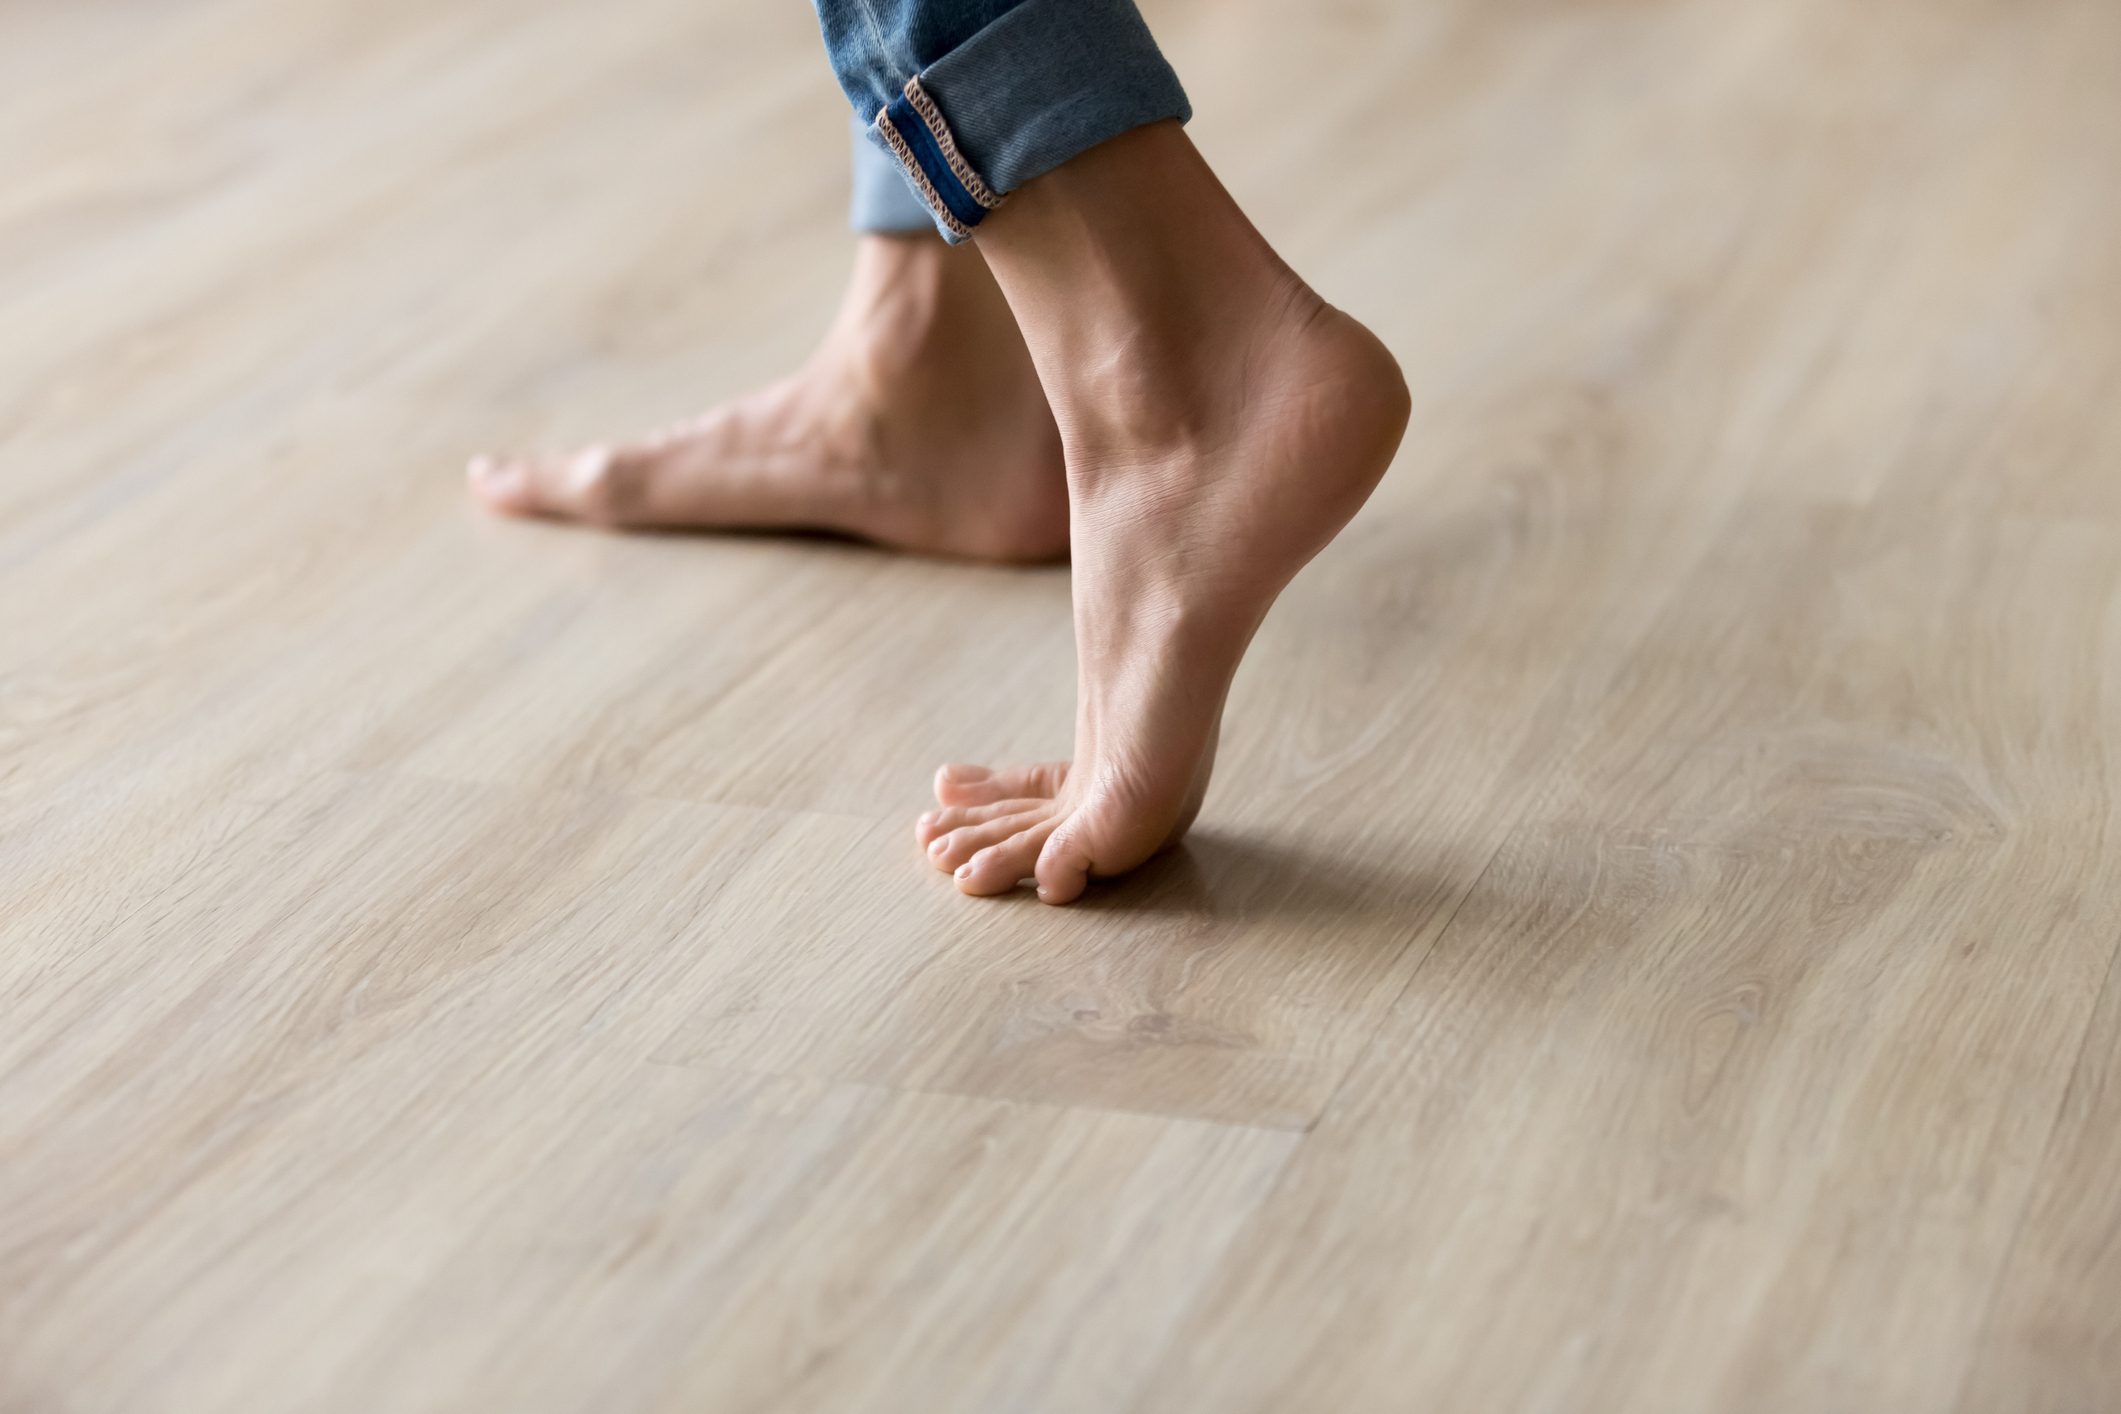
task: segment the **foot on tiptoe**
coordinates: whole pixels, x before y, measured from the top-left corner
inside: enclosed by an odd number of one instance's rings
[[[1079,897],[1090,878],[1127,872],[1178,838],[1193,821],[1207,786],[1225,699],[1242,655],[1278,593],[1359,509],[1386,469],[1408,420],[1409,398],[1395,361],[1370,331],[1323,301],[1273,255],[1172,123],[1112,140],[1026,186],[982,228],[982,243],[1024,331],[1064,437],[1070,502],[1078,687],[1073,760],[1011,771],[947,766],[935,783],[939,806],[917,821],[916,838],[966,894],[998,894],[1034,878],[1041,899],[1062,904]]]

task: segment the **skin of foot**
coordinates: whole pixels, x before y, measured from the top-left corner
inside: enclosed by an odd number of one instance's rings
[[[930,859],[970,895],[1004,894],[1029,877],[1049,904],[1076,900],[1090,879],[1127,872],[1179,838],[1201,808],[1227,695],[1242,656],[1278,593],[1359,509],[1387,468],[1409,419],[1410,398],[1394,358],[1366,328],[1324,302],[1273,254],[1174,122],[1119,136],[1023,186],[981,226],[979,241],[1023,331],[1062,435],[1068,484],[1079,699],[1072,760],[1018,768],[945,765],[934,781],[938,808],[919,817],[915,835]]]
[[[1048,561],[1067,554],[1068,516],[1060,437],[1014,317],[978,251],[948,246],[932,235],[867,235],[859,241],[855,266],[840,312],[815,353],[797,373],[676,426],[631,441],[552,455],[481,455],[467,469],[474,497],[494,511],[630,529],[818,529],[925,553],[1004,562]]]

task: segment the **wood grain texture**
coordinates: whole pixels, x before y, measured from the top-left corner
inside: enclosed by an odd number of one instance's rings
[[[961,899],[910,841],[935,762],[1058,755],[1072,719],[1066,573],[938,565],[817,539],[608,537],[478,516],[455,476],[469,449],[660,423],[794,362],[827,318],[845,264],[843,115],[801,6],[175,0],[0,11],[0,155],[0,1412],[260,1409],[869,1411],[1710,1410],[2102,1414],[2121,1405],[2121,1072],[2121,86],[2121,8],[2108,2],[1479,5],[1172,0],[1147,8],[1196,101],[1195,137],[1290,260],[1390,342],[1416,391],[1415,430],[1378,496],[1278,605],[1237,683],[1215,789],[1189,846],[1070,910]]]
[[[2009,1259],[1978,1341],[1960,1409],[2008,1408],[2043,1411],[2095,1410],[2108,1405],[2121,1384],[2121,1318],[2114,1298],[2114,1272],[2121,1263],[2121,1196],[2112,1177],[2121,1158],[2121,986],[2112,970],[2067,1086],[2033,1193],[2012,1241]]]
[[[1748,1409],[1952,1407],[2047,1149],[2121,924],[2109,840],[2116,795],[2101,748],[2121,716],[2095,677],[2073,694],[2058,685],[2117,658],[2121,601],[2108,532],[2014,521],[1941,535],[1909,520],[1762,501],[1746,511],[1636,647],[1595,713],[1536,756],[1545,787],[1412,980],[1167,1365],[1150,1408],[1479,1408]],[[1440,1307],[1509,1312],[1480,1326],[1431,1319]],[[1345,1347],[1392,1353],[1343,1363]]]

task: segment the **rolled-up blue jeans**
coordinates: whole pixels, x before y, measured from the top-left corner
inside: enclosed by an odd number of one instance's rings
[[[1190,118],[1190,106],[1174,72],[1159,51],[1132,0],[815,0],[832,67],[856,114],[853,225],[864,231],[908,231],[932,225],[951,242],[962,241],[1019,186],[1104,141],[1149,122]]]

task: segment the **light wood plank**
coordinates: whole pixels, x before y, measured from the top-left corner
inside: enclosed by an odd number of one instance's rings
[[[2113,1181],[2121,1158],[2121,970],[2111,972],[2061,1105],[2048,1151],[1975,1352],[1960,1411],[2006,1408],[2055,1414],[2104,1409],[2121,1389],[2121,1304],[2115,1300],[2116,1272],[2121,1266],[2121,1186]]]
[[[1937,536],[1915,523],[1761,502],[1660,619],[1566,753],[1557,780],[1451,922],[1163,1371],[1149,1408],[1406,1407],[1641,1409],[1951,1408],[2033,1182],[2121,925],[2121,879],[2104,856],[2118,797],[2098,746],[2120,725],[2106,675],[2121,656],[2121,582],[2112,531],[2014,520]],[[1438,1311],[1509,1311],[1509,1320],[1468,1325]]]
[[[1191,1297],[1284,1159],[1293,1135],[777,1080],[739,1085],[695,1070],[648,1069],[557,1146],[547,1170],[517,1187],[453,1258],[345,1368],[364,1388],[343,1390],[321,1408],[449,1407],[814,1409],[1103,1410],[1126,1407]],[[583,1252],[611,1254],[588,1267]]]
[[[2113,1168],[2120,625],[2121,9],[2108,2],[1536,5],[1354,0],[1292,17],[1256,0],[1166,0],[1148,7],[1196,102],[1195,136],[1295,266],[1383,333],[1416,389],[1415,433],[1374,502],[1276,608],[1238,684],[1216,783],[1193,845],[1073,911],[967,903],[916,857],[907,830],[937,760],[1058,755],[1072,688],[1064,571],[982,571],[813,541],[610,538],[480,518],[459,495],[462,455],[491,442],[566,441],[683,415],[802,356],[845,270],[843,112],[802,6],[166,0],[0,12],[0,168],[0,1408],[146,1411],[239,1408],[2102,1410],[2117,1406]]]
[[[98,927],[70,894],[39,895],[13,937],[39,964],[9,986],[23,1006],[0,1054],[0,1153],[37,1155],[0,1169],[0,1212],[8,1216],[0,1326],[13,1377],[82,1408],[301,1407],[605,1407],[609,1399],[693,1408],[703,1396],[861,1410],[880,1397],[973,1411],[1041,1399],[1054,1408],[1105,1409],[1129,1394],[1296,1136],[1112,1114],[918,1095],[646,1063],[656,1005],[727,990],[700,958],[745,942],[747,917],[711,905],[791,828],[769,814],[613,796],[533,795],[448,783],[332,777],[182,825],[156,820],[175,857],[143,878],[119,880]],[[83,1327],[128,1332],[122,1359],[71,1339]],[[587,1283],[576,1263],[591,1251],[632,1255]],[[840,1274],[853,1251],[867,1276],[858,1291]],[[819,1282],[842,1293],[838,1316],[819,1306]]]

